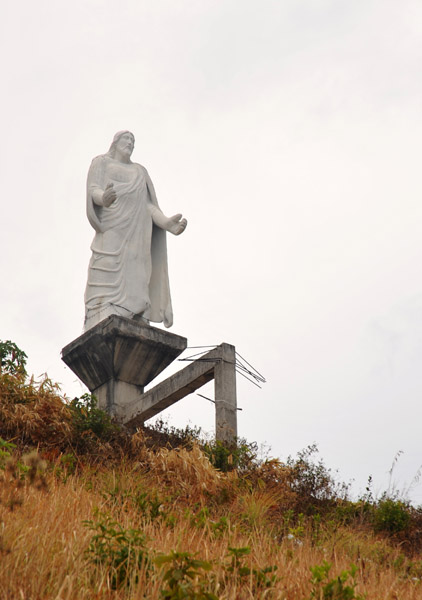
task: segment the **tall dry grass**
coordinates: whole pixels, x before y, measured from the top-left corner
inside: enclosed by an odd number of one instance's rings
[[[139,457],[108,468],[87,466],[70,475],[60,458],[47,466],[43,485],[37,485],[37,478],[22,480],[13,476],[16,464],[1,474],[0,515],[0,599],[5,600],[58,600],[162,598],[163,570],[154,565],[148,570],[144,566],[129,573],[128,583],[113,591],[108,568],[91,562],[87,551],[94,532],[83,522],[99,522],[107,516],[126,530],[138,529],[146,536],[146,547],[151,557],[176,551],[187,552],[212,563],[212,570],[202,575],[208,589],[222,600],[268,598],[299,600],[311,598],[310,567],[326,561],[332,563],[331,573],[333,577],[354,563],[358,566],[356,593],[365,594],[368,600],[415,600],[422,597],[422,582],[412,571],[422,558],[406,559],[399,549],[363,530],[322,525],[317,538],[312,530],[304,531],[300,538],[287,536],[277,510],[283,495],[261,485],[260,489],[252,489],[232,473],[227,474],[216,472],[197,446],[192,450],[164,450],[156,453],[144,447],[139,449]],[[251,548],[243,563],[256,571],[275,564],[277,578],[273,587],[260,588],[253,575],[240,577],[228,571],[229,548]],[[15,493],[21,500],[12,506],[7,502]]]
[[[175,436],[166,447],[170,437],[155,431],[152,437],[140,431],[132,435],[114,429],[100,414],[68,405],[47,377],[39,383],[26,379],[23,358],[15,365],[19,350],[7,341],[0,355],[0,600],[134,600],[141,599],[242,600],[270,598],[284,600],[350,600],[363,596],[369,600],[414,600],[422,598],[422,514],[392,500],[378,506],[365,501],[352,504],[337,493],[328,472],[321,464],[312,466],[305,451],[298,460],[285,464],[273,459],[260,464],[248,459],[241,468],[226,473],[215,469],[197,441],[174,449]],[[344,585],[357,585],[341,595],[326,595],[311,580],[311,567],[331,563],[327,581],[356,565],[356,582],[350,576]],[[378,516],[378,526],[388,519],[389,533],[375,535],[370,516]],[[12,449],[2,438],[17,445],[11,457]]]

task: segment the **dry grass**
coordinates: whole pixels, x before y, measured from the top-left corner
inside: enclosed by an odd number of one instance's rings
[[[212,572],[203,575],[211,590],[222,600],[269,598],[294,600],[310,598],[310,567],[328,560],[333,564],[332,575],[349,568],[352,562],[358,565],[357,591],[371,600],[416,599],[422,597],[422,582],[409,572],[411,562],[400,554],[400,550],[369,534],[345,528],[333,530],[325,526],[316,541],[308,531],[300,540],[281,535],[281,523],[275,518],[274,507],[281,501],[273,489],[245,490],[234,475],[215,472],[197,447],[190,451],[163,451],[155,454],[144,448],[142,460],[128,461],[117,469],[87,467],[70,476],[57,464],[49,466],[44,487],[28,481],[17,489],[17,481],[7,469],[2,476],[0,586],[2,600],[57,600],[161,598],[160,593],[164,586],[161,570],[156,567],[149,571],[141,568],[127,585],[112,591],[107,570],[90,562],[85,554],[93,534],[83,523],[88,520],[99,521],[105,513],[125,529],[139,529],[146,535],[146,545],[151,556],[175,551],[192,553],[213,563]],[[258,570],[273,565],[277,565],[277,580],[273,588],[259,589],[252,575],[238,579],[227,571],[229,547],[246,547],[251,550],[244,563]],[[226,501],[219,503],[216,499],[223,486],[233,486],[239,491]],[[4,500],[13,492],[20,493],[22,502],[11,509]],[[162,506],[153,514],[150,502],[158,493]],[[222,518],[226,519],[222,528],[214,527]],[[208,497],[208,507],[204,514],[205,501]]]
[[[220,600],[247,600],[251,599],[304,600],[311,598],[312,588],[310,568],[328,561],[332,566],[329,577],[335,577],[355,564],[357,568],[355,593],[364,595],[369,600],[416,600],[422,598],[421,514],[415,514],[412,529],[406,535],[374,536],[366,520],[354,517],[355,505],[334,497],[327,471],[310,469],[304,459],[291,466],[274,460],[226,473],[214,469],[198,443],[190,443],[188,447],[171,448],[162,446],[163,437],[150,438],[141,430],[131,436],[119,433],[102,440],[85,430],[82,441],[69,407],[48,378],[38,384],[25,380],[23,373],[15,375],[0,373],[0,436],[18,445],[14,456],[5,460],[0,442],[0,600],[111,600],[164,599],[164,569],[154,562],[154,558],[174,552],[185,553],[212,564],[208,572],[199,567],[193,591],[165,597],[173,599],[205,600],[205,590]],[[115,558],[121,550],[128,549],[123,579],[116,579]],[[145,551],[151,561],[137,561],[136,532],[141,532]],[[93,538],[102,530],[108,532],[108,542],[101,546]],[[264,569],[277,566],[275,581]],[[331,600],[351,600],[355,596],[336,595]],[[299,513],[311,509],[309,516],[301,518]],[[329,598],[316,592],[312,598]],[[321,512],[320,520],[314,519],[317,511]],[[408,554],[402,553],[405,541]],[[239,564],[233,558],[238,552]]]
[[[22,443],[28,442],[35,444],[51,445],[55,447],[69,443],[72,436],[71,415],[67,406],[60,395],[58,386],[45,376],[39,383],[32,378],[28,383],[24,374],[14,376],[4,373],[0,377],[0,422],[2,435],[15,438]]]

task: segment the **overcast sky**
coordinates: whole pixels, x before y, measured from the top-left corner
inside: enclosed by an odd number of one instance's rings
[[[422,3],[418,0],[120,0],[41,0],[5,1],[0,29],[3,86],[1,164],[2,172],[0,339],[13,339],[29,355],[29,370],[38,376],[46,370],[70,398],[86,390],[60,359],[60,349],[81,334],[84,314],[83,297],[93,231],[85,216],[85,179],[91,158],[107,151],[116,130],[131,129],[137,138],[132,159],[148,168],[164,213],[182,212],[190,222],[183,236],[168,238],[169,265],[175,322],[171,331],[187,337],[191,346],[229,342],[268,379],[262,390],[238,378],[239,435],[271,446],[271,454],[284,459],[315,441],[326,463],[361,493],[370,474],[379,493],[388,485],[388,471],[398,450],[403,452],[393,475],[399,489],[408,488],[422,463],[421,439],[422,409],[422,214],[420,168],[422,77]],[[214,405],[194,394],[165,413],[174,426],[199,425],[209,432],[214,428]],[[411,498],[422,505],[422,483],[412,489]],[[199,393],[214,397],[211,383]]]

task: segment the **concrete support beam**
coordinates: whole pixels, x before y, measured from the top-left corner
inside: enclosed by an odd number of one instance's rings
[[[192,393],[214,378],[215,382],[216,428],[216,439],[226,442],[233,442],[237,435],[237,410],[236,391],[235,350],[234,346],[223,343],[190,364],[180,371],[146,392],[138,399],[126,406],[125,412],[128,418],[123,421],[129,428],[135,428],[186,396]]]
[[[127,413],[128,417],[126,424],[132,427],[138,426],[159,413],[184,397],[192,393],[213,379],[215,365],[220,359],[221,351],[220,346],[207,353],[200,359],[193,362],[178,372],[144,393],[140,402],[136,401],[127,406]]]

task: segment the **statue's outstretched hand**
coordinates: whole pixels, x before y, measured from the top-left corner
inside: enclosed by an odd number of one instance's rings
[[[183,219],[180,213],[168,218],[167,230],[175,235],[179,235],[186,229],[187,221],[184,217]]]
[[[102,197],[102,203],[104,207],[108,207],[116,200],[117,196],[115,191],[113,187],[113,183],[109,183],[106,187]]]

